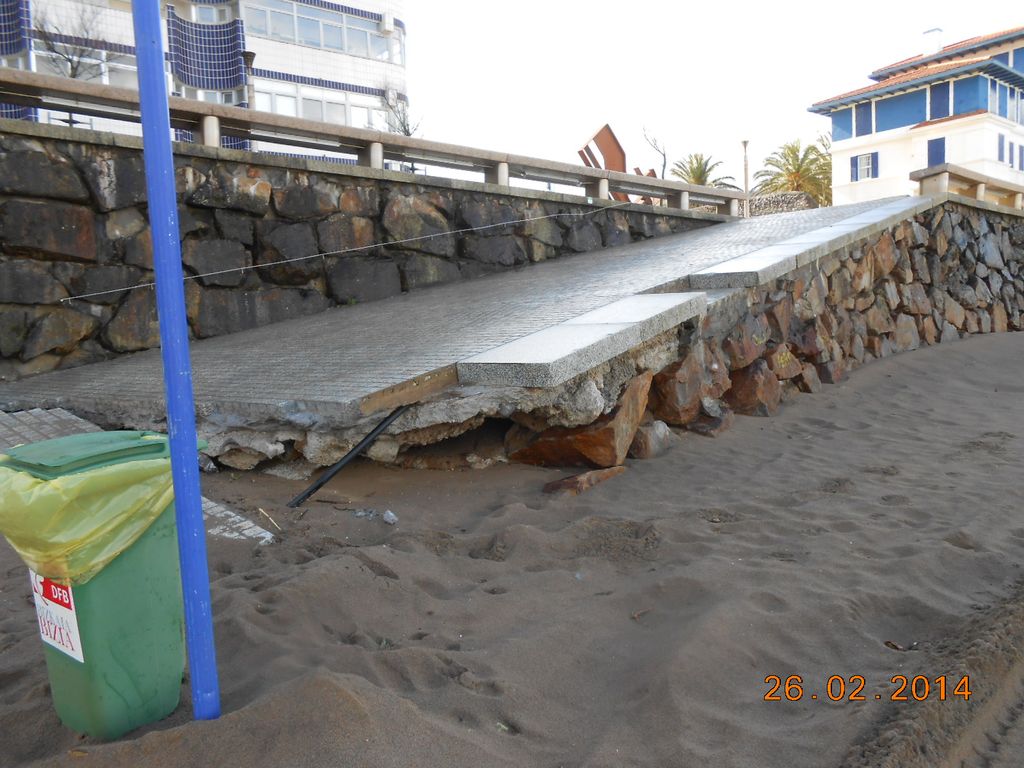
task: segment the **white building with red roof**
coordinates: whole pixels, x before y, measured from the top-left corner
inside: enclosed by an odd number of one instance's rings
[[[836,205],[916,192],[918,184],[909,179],[910,172],[948,163],[1017,185],[1024,185],[1024,26],[955,43],[881,68],[870,74],[873,84],[817,102],[809,111],[828,116],[832,119],[833,200]]]

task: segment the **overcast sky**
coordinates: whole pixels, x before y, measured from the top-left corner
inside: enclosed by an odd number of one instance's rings
[[[643,128],[666,144],[671,163],[691,152],[710,153],[742,187],[742,139],[748,139],[751,178],[765,157],[786,140],[811,141],[831,127],[829,119],[806,112],[811,103],[869,84],[868,72],[925,50],[924,30],[941,26],[945,44],[1024,24],[1024,10],[1014,13],[1015,4],[1004,0],[861,0],[849,3],[784,0],[780,2],[634,0],[617,4],[591,0],[518,0],[502,3],[456,0],[407,0],[404,17],[408,27],[408,89],[412,116],[421,120],[419,136],[427,139],[578,163],[577,150],[607,121],[626,149],[628,166],[660,167],[658,159],[643,141]]]

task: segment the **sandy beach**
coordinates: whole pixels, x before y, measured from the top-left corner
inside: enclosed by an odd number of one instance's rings
[[[568,472],[512,465],[465,471],[394,469],[361,462],[346,469],[302,510],[284,505],[304,484],[254,473],[204,475],[204,493],[279,534],[273,546],[211,539],[209,556],[224,714],[218,722],[191,722],[187,685],[175,715],[108,745],[81,738],[62,727],[52,709],[25,567],[5,542],[0,551],[0,765],[149,766],[474,766],[617,767],[623,766],[816,767],[871,764],[863,745],[884,743],[884,728],[922,708],[949,714],[964,700],[892,702],[893,675],[960,676],[964,632],[1007,603],[1024,573],[1024,520],[1020,463],[1024,440],[1024,334],[994,334],[876,361],[816,395],[795,395],[775,418],[742,417],[717,439],[684,434],[672,450],[576,497],[541,493],[542,485]],[[770,676],[801,675],[806,690],[800,701],[765,701]],[[829,701],[825,684],[831,676],[864,677],[863,701]],[[381,522],[385,509],[398,515],[397,526]],[[970,680],[980,690],[996,681]]]

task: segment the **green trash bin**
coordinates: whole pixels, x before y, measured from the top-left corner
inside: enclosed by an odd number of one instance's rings
[[[0,458],[0,530],[28,564],[55,709],[63,724],[74,730],[106,741],[171,714],[179,703],[185,660],[183,606],[167,437],[151,432],[118,431],[75,435],[13,448]]]

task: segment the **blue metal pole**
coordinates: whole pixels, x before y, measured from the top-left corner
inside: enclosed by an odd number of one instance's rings
[[[160,0],[132,0],[144,145],[144,156],[153,247],[156,290],[167,409],[167,418],[175,500],[193,710],[195,719],[214,719],[220,716],[220,698],[213,633],[206,546],[199,481],[192,380],[180,249],[176,194],[159,4]]]

